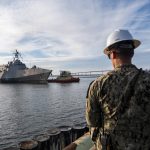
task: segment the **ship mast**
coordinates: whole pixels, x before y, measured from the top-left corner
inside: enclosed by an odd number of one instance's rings
[[[16,48],[16,52],[15,50],[14,55],[15,55],[13,60],[16,61],[14,60],[19,60],[19,57],[21,57],[21,55]]]

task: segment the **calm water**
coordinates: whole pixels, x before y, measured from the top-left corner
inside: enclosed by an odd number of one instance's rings
[[[81,78],[80,82],[78,83],[61,84],[57,83],[50,83],[46,85],[40,84],[0,84],[0,149],[16,144],[20,141],[30,139],[34,136],[44,132],[49,129],[54,127],[65,126],[72,126],[80,124],[85,123],[85,102],[86,92],[89,84],[93,79]]]

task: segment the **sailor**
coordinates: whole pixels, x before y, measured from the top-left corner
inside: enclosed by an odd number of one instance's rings
[[[138,40],[134,39],[128,30],[116,30],[108,36],[106,49],[105,47],[104,51],[104,55],[105,53],[111,61],[114,68],[115,69],[98,78],[90,85],[87,93],[86,102],[86,117],[87,123],[90,129],[91,137],[96,146],[95,146],[97,150],[105,149],[106,150],[149,150],[150,148],[150,75],[149,73],[137,68],[136,66],[132,64],[132,58],[134,54],[134,50],[142,43]]]

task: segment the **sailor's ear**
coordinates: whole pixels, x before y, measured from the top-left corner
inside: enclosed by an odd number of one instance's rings
[[[112,51],[111,56],[112,59],[116,59],[117,54],[115,53],[117,52]]]

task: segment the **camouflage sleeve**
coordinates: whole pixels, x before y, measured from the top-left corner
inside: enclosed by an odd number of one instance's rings
[[[86,101],[86,119],[87,123],[90,128],[93,127],[101,127],[101,111],[100,107],[101,109],[99,102],[97,101],[99,101],[97,93],[99,92],[97,92],[98,88],[98,85],[96,81],[95,81],[90,85],[89,90],[87,94]]]

